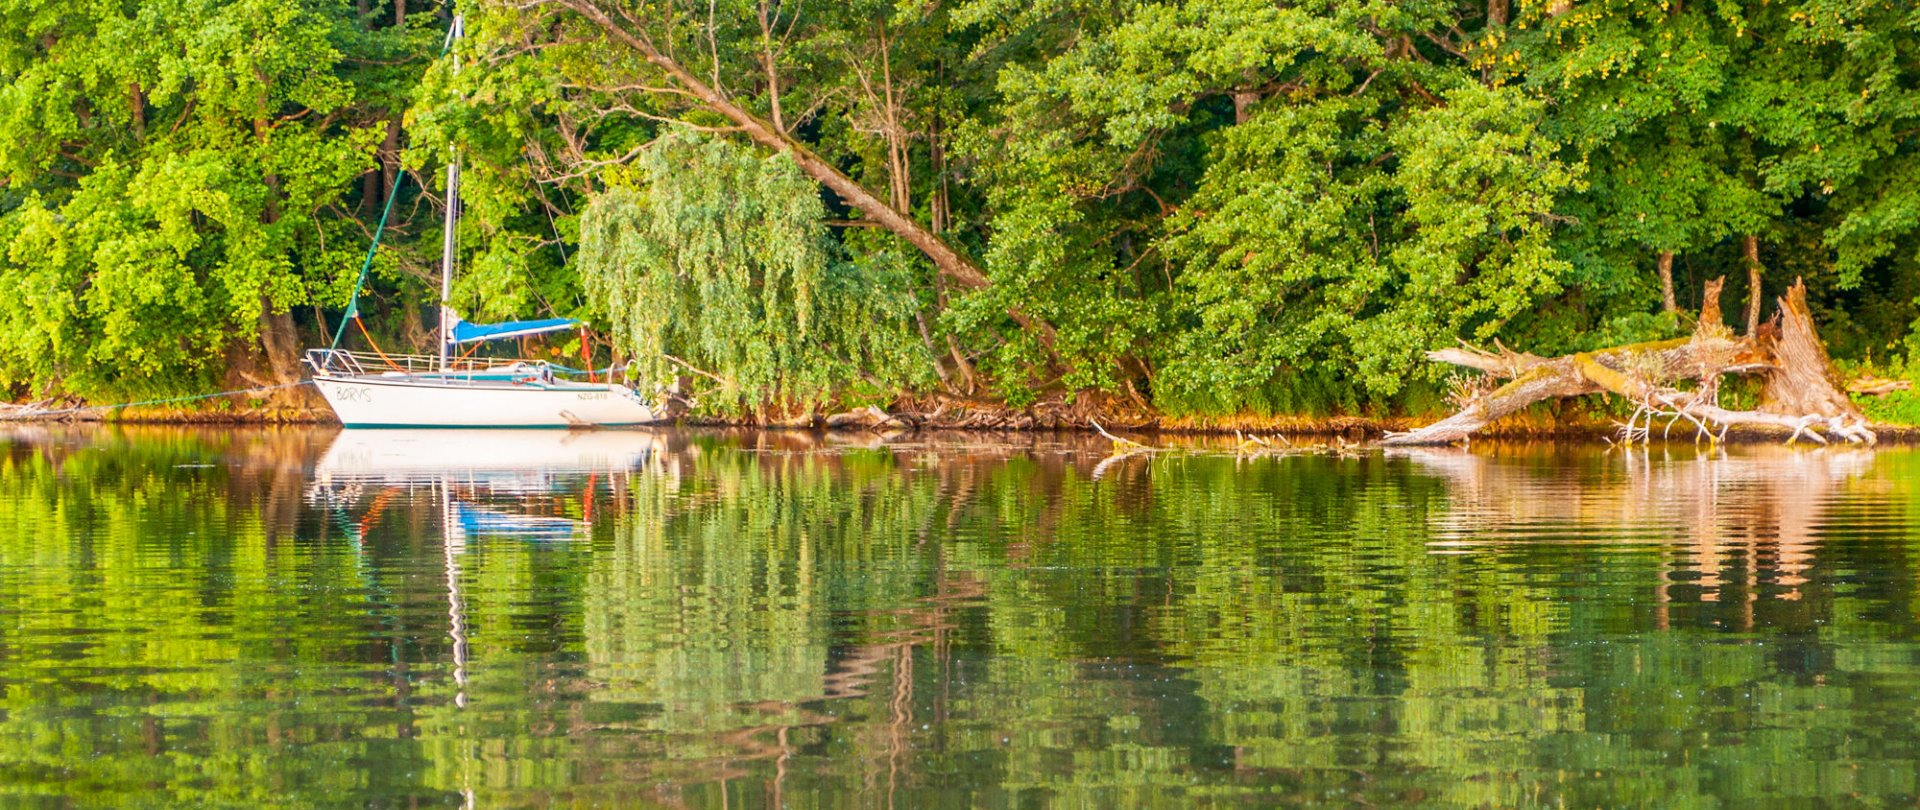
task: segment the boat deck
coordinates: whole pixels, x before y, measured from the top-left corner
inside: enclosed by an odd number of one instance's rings
[[[305,359],[314,372],[315,379],[358,383],[424,385],[453,387],[518,388],[529,387],[558,390],[604,390],[613,379],[581,380],[570,377],[577,370],[536,359],[448,358],[446,367],[441,369],[439,358],[425,355],[394,355],[321,349],[310,349]]]

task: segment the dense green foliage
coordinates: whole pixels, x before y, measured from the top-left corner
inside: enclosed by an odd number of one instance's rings
[[[0,381],[17,393],[91,393],[190,388],[206,384],[222,370],[232,347],[246,351],[267,328],[291,333],[284,316],[297,305],[345,298],[326,294],[350,275],[366,244],[350,200],[385,127],[383,112],[404,107],[434,33],[424,25],[366,29],[363,16],[343,3],[174,0],[72,4],[23,0],[0,9],[0,288],[11,292],[0,316]]]
[[[1758,245],[1764,298],[1805,276],[1836,356],[1877,363],[1909,354],[1920,281],[1920,14],[1873,0],[1757,2],[1256,0],[724,2],[470,2],[468,38],[428,69],[452,8],[422,4],[400,27],[373,11],[313,0],[258,13],[245,2],[173,0],[63,12],[33,1],[7,6],[0,131],[9,183],[0,193],[0,274],[25,297],[0,320],[0,378],[16,389],[90,391],[130,380],[177,385],[209,375],[264,314],[337,304],[375,207],[355,179],[380,167],[374,148],[396,108],[410,104],[408,165],[432,171],[457,147],[468,167],[458,308],[480,317],[588,314],[612,321],[617,343],[658,379],[669,373],[662,351],[734,382],[715,408],[816,401],[832,391],[942,388],[1021,402],[1099,392],[1178,412],[1319,412],[1427,408],[1443,380],[1419,352],[1464,338],[1556,352],[1673,333],[1683,319],[1663,312],[1657,268],[1666,254],[1682,311],[1707,279],[1727,275],[1730,321],[1748,295],[1743,243]],[[418,343],[435,196],[414,196],[374,289],[391,329]],[[715,170],[688,164],[694,133]],[[756,165],[771,189],[726,166]]]

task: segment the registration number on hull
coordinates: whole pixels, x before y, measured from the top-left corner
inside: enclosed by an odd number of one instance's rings
[[[372,402],[372,388],[366,387],[343,385],[333,385],[330,391],[336,400],[344,402]]]

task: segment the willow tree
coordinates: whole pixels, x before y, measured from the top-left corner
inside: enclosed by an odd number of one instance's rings
[[[606,0],[481,1],[469,5],[472,56],[485,67],[463,74],[478,87],[467,97],[486,110],[479,118],[512,124],[492,128],[526,141],[532,175],[548,184],[588,183],[606,168],[633,160],[660,124],[688,126],[778,155],[828,191],[855,216],[842,224],[870,230],[850,240],[877,246],[875,261],[893,261],[901,253],[913,264],[929,343],[947,329],[939,315],[948,298],[972,297],[995,286],[962,237],[947,191],[956,173],[943,162],[957,94],[991,84],[944,71],[942,59],[962,59],[971,41],[947,28],[947,12],[937,4],[897,4],[887,0],[810,4],[756,0],[641,2]],[[1031,297],[1002,296],[972,345],[1010,341],[1040,347],[1035,353],[1053,365],[1071,364],[1056,348],[1056,328],[1028,310]],[[953,367],[950,379],[973,379],[967,348],[950,340],[941,353]]]
[[[697,376],[711,384],[695,401],[705,411],[740,414],[767,407],[775,411],[811,407],[836,394],[868,388],[876,395],[923,383],[932,375],[932,360],[909,328],[914,303],[898,273],[887,263],[842,261],[827,237],[824,206],[815,186],[790,162],[721,140],[675,131],[649,144],[629,167],[608,174],[612,186],[592,199],[582,215],[581,249],[576,263],[589,298],[610,320],[617,340],[648,377]]]

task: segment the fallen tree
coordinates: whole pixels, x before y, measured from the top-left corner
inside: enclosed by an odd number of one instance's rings
[[[1488,390],[1471,390],[1460,398],[1461,409],[1452,416],[1416,430],[1388,434],[1381,443],[1392,446],[1447,444],[1464,439],[1488,424],[1546,399],[1606,393],[1622,396],[1637,407],[1621,431],[1628,441],[1649,441],[1658,421],[1665,419],[1664,435],[1684,421],[1697,435],[1718,440],[1732,427],[1751,426],[1788,431],[1788,442],[1806,436],[1825,445],[1831,436],[1869,445],[1877,440],[1865,417],[1835,382],[1836,375],[1807,308],[1804,286],[1798,281],[1779,301],[1779,314],[1742,337],[1723,324],[1718,299],[1724,280],[1707,283],[1700,318],[1691,337],[1622,346],[1551,358],[1513,351],[1497,344],[1494,353],[1467,346],[1428,352],[1428,359],[1483,371],[1487,380],[1509,380]],[[1720,406],[1721,381],[1725,375],[1754,375],[1763,381],[1758,405],[1750,410],[1731,410]]]

